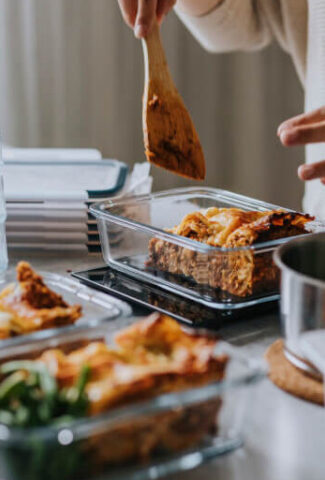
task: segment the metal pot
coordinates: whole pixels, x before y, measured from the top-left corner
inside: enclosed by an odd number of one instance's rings
[[[302,332],[318,329],[325,328],[325,233],[307,235],[294,239],[278,248],[274,254],[274,261],[281,271],[281,315],[283,331],[285,338],[285,354],[297,367],[317,376],[317,371],[301,352],[299,346],[298,339]]]

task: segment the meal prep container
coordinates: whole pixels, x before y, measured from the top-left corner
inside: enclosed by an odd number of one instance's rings
[[[231,450],[241,445],[244,424],[254,388],[248,388],[264,377],[265,372],[258,362],[239,355],[235,349],[221,342],[217,345],[216,353],[227,353],[231,356],[224,381],[181,392],[161,395],[152,399],[115,409],[99,415],[82,419],[66,425],[21,429],[7,427],[0,423],[0,477],[9,480],[74,480],[109,479],[128,480],[133,477],[139,480],[157,478],[172,472],[191,469],[216,456]],[[83,344],[91,340],[103,340],[111,344],[114,333],[135,320],[131,317],[74,332],[26,345],[15,346],[0,350],[0,364],[12,358],[26,358],[38,355],[47,348],[77,348],[79,343]],[[135,460],[118,462],[118,452],[121,446],[127,452],[133,451]],[[169,433],[167,441],[162,433],[167,424]],[[195,437],[195,441],[190,446],[187,439]]]
[[[119,192],[125,183],[128,171],[127,165],[119,161],[111,159],[103,159],[87,161],[53,161],[13,160],[6,162],[4,167],[5,193],[7,202],[44,202],[48,201],[57,202],[63,201],[68,202],[82,202],[95,199],[102,199],[114,195]],[[24,171],[24,184],[17,187],[16,178]]]
[[[297,238],[280,247],[274,254],[275,262],[281,270],[281,316],[286,348],[285,352],[287,356],[297,367],[317,375],[314,367],[304,357],[299,345],[299,338],[303,332],[325,328],[325,232]]]
[[[112,268],[210,307],[228,310],[251,306],[264,302],[273,301],[279,299],[278,272],[272,261],[272,254],[276,247],[289,239],[284,238],[245,247],[231,248],[218,248],[164,231],[179,224],[184,216],[195,211],[212,207],[227,208],[234,207],[246,210],[267,211],[281,208],[277,206],[225,191],[211,188],[183,188],[153,194],[133,197],[122,200],[102,202],[92,206],[90,212],[97,217],[104,260]],[[272,271],[273,279],[269,282],[261,283],[258,291],[246,296],[233,295],[226,291],[209,286],[210,265],[230,265],[227,270],[235,272],[239,261],[257,265]],[[168,243],[170,250],[182,248],[186,255],[195,257],[199,270],[200,283],[195,283],[191,277],[172,274],[148,267],[149,244],[152,239],[158,239]],[[120,241],[116,242],[117,233]]]
[[[100,324],[105,321],[130,316],[132,311],[128,304],[114,297],[97,291],[85,286],[74,280],[57,274],[45,272],[39,272],[48,287],[52,290],[61,295],[68,304],[77,304],[82,306],[82,315],[74,324],[36,331],[29,334],[20,335],[5,339],[0,339],[0,348],[3,349],[12,345],[19,345],[49,338],[59,333],[64,334],[72,330],[88,326]],[[16,273],[7,273],[0,277],[0,292],[7,285],[16,281]]]

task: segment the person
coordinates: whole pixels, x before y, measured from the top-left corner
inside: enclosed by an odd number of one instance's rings
[[[267,45],[274,39],[291,55],[299,77],[305,89],[305,112],[282,123],[279,127],[277,133],[282,144],[287,147],[306,145],[306,163],[298,168],[298,177],[306,182],[303,206],[305,211],[325,220],[325,11],[325,0],[165,0],[118,0],[124,20],[134,31],[136,38],[142,38],[149,34],[155,19],[160,23],[173,7],[180,18],[205,49],[213,52],[260,49]]]

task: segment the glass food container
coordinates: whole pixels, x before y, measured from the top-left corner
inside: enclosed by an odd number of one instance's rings
[[[110,267],[139,279],[210,307],[228,310],[251,306],[264,302],[273,301],[279,299],[279,272],[272,259],[272,253],[278,245],[286,242],[288,237],[242,247],[232,248],[216,247],[165,231],[179,224],[186,214],[211,207],[226,208],[234,207],[248,211],[262,211],[277,210],[281,207],[222,190],[202,187],[203,188],[183,188],[124,199],[108,201],[93,205],[90,211],[97,218],[98,222],[104,260]],[[169,264],[169,269],[158,267],[165,262]],[[150,260],[154,254],[156,262],[154,268]]]
[[[82,314],[74,324],[56,326],[51,328],[35,331],[27,334],[17,335],[4,339],[0,339],[0,348],[4,349],[10,346],[30,343],[39,340],[52,337],[59,333],[64,334],[72,330],[87,326],[100,324],[106,321],[110,321],[130,316],[132,312],[131,307],[126,303],[112,296],[90,288],[73,279],[53,273],[47,272],[40,272],[45,284],[52,290],[61,295],[66,302],[71,305],[76,304],[82,306]],[[0,292],[9,284],[17,281],[15,272],[6,272],[0,279]]]
[[[65,425],[33,428],[12,428],[0,423],[0,477],[9,480],[89,480],[95,479],[126,480],[133,478],[140,480],[158,478],[170,473],[194,468],[207,460],[241,446],[245,424],[248,417],[247,407],[253,403],[251,397],[256,388],[250,388],[265,376],[265,370],[258,361],[244,357],[236,349],[220,341],[216,348],[216,354],[226,353],[230,356],[224,381],[175,393],[159,395],[152,399],[113,409],[103,414],[81,419]],[[134,318],[113,320],[103,325],[81,329],[41,341],[0,350],[0,363],[13,358],[18,359],[35,357],[48,348],[59,348],[69,351],[93,340],[105,340],[109,345],[116,330],[133,322]]]

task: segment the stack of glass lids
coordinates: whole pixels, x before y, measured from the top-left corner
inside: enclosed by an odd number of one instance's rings
[[[73,250],[100,252],[100,244],[96,221],[87,212],[91,203],[116,196],[150,192],[152,182],[149,164],[136,164],[133,171],[128,175],[128,167],[122,162],[111,159],[102,159],[98,150],[52,149],[19,149],[5,148],[3,152],[4,160],[4,180],[7,209],[7,239],[9,248],[23,249]]]

